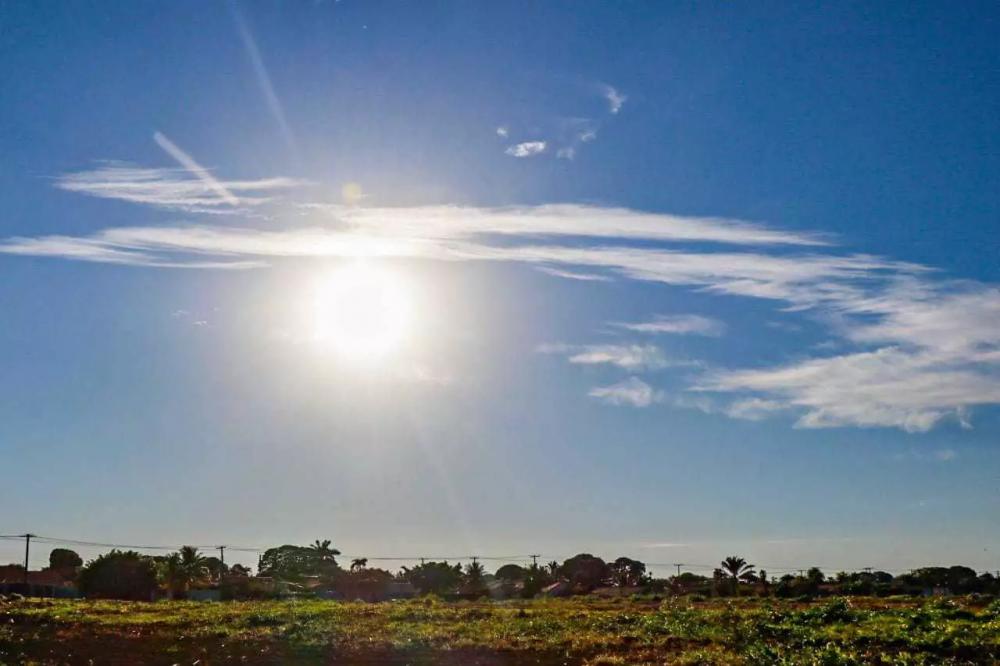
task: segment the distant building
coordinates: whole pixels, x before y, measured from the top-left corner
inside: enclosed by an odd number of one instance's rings
[[[0,594],[21,594],[27,596],[74,598],[80,596],[76,586],[66,570],[52,569],[46,569],[39,571],[28,571],[26,580],[24,568],[19,565],[2,565],[0,569]]]

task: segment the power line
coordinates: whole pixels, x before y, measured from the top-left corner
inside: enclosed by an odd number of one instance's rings
[[[26,559],[30,551],[30,541],[34,540],[36,544],[59,545],[99,548],[126,549],[140,551],[177,551],[180,546],[153,544],[131,544],[91,541],[33,534],[5,534],[0,536],[1,540],[26,540]],[[454,556],[414,556],[366,556],[341,553],[341,557],[354,559],[362,557],[370,561],[389,562],[461,561],[463,560],[501,562],[532,562],[536,565],[539,557],[560,559],[556,556],[539,554],[496,556],[472,556],[468,555]],[[759,564],[757,569],[765,569],[772,573],[802,573],[806,570],[814,567],[828,571],[851,570],[857,567],[839,567],[815,565],[787,565],[782,566]],[[193,545],[202,550],[219,550],[221,558],[224,562],[225,551],[261,554],[270,548],[265,547],[246,546]],[[686,569],[712,571],[720,565],[692,563],[670,563],[646,562],[647,567],[675,568],[680,575],[681,566]],[[880,568],[889,572],[910,571],[914,569]],[[879,567],[863,567],[867,572]]]

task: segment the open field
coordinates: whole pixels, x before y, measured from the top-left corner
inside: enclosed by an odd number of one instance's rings
[[[1000,602],[965,598],[927,600],[858,598],[825,600],[809,603],[756,599],[694,601],[672,597],[664,601],[571,599],[497,603],[452,603],[429,599],[373,604],[308,600],[214,603],[176,602],[149,603],[61,600],[17,600],[0,602],[0,663],[189,664],[243,663],[248,664],[307,663],[377,664],[587,664],[1000,664]]]

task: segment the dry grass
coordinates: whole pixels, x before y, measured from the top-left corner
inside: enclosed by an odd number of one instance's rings
[[[664,602],[578,599],[498,603],[449,603],[429,599],[375,604],[306,600],[212,603],[182,602],[134,603],[105,601],[23,600],[0,602],[0,663],[190,664],[239,663],[440,664],[579,664],[609,666],[621,664],[1000,664],[1000,604],[965,599],[928,601],[837,598],[808,604],[755,599],[696,602],[671,598]]]

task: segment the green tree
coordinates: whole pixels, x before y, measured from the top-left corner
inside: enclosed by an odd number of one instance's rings
[[[611,577],[611,569],[602,559],[586,553],[582,553],[566,560],[559,568],[558,573],[559,577],[570,582],[574,587],[585,591],[589,591],[596,587],[606,584]]]
[[[161,558],[156,558],[157,570],[157,576],[160,582],[166,587],[171,598],[182,597],[193,584],[203,581],[210,577],[210,559],[214,559],[221,564],[218,558],[207,558],[200,553],[196,547],[190,546],[182,546],[180,550]]]
[[[187,585],[186,574],[183,567],[179,553],[175,552],[157,560],[157,579],[167,590],[168,596],[172,599],[178,598],[185,592]]]
[[[318,541],[311,546],[285,545],[269,549],[261,556],[258,568],[260,576],[268,576],[290,581],[300,581],[309,576],[317,576],[331,581],[340,570],[335,558],[340,552],[330,547],[330,541]]]
[[[463,592],[468,595],[477,596],[483,595],[488,591],[485,582],[485,569],[481,563],[474,561],[466,567],[463,577]]]
[[[368,559],[366,558],[356,558],[351,561],[350,570],[351,572],[355,572],[363,570],[367,567]]]
[[[646,565],[640,561],[634,560],[627,557],[619,557],[610,566],[613,579],[616,585],[620,587],[640,586],[645,579]]]
[[[463,575],[461,564],[450,565],[446,562],[426,562],[411,568],[403,567],[402,577],[408,581],[422,594],[432,593],[440,595],[453,594],[462,583]]]
[[[219,557],[213,556],[208,556],[203,559],[203,564],[209,578],[214,581],[218,581],[231,570]]]
[[[739,591],[738,585],[741,579],[745,579],[754,574],[754,565],[747,563],[745,559],[735,556],[728,556],[721,563],[721,569],[731,577],[733,594],[738,595]]]
[[[251,570],[247,567],[238,563],[230,567],[228,574],[232,576],[249,577],[251,574]]]
[[[178,552],[182,568],[189,584],[200,581],[206,578],[209,574],[205,556],[200,553],[196,547],[192,546],[182,546]]]
[[[528,575],[528,570],[516,564],[506,564],[497,569],[495,576],[498,580],[513,583],[523,581]]]
[[[63,548],[55,548],[50,552],[49,559],[49,568],[65,570],[74,569],[83,565],[83,560],[75,551]]]
[[[554,582],[554,578],[547,567],[540,567],[533,563],[527,570],[523,582],[522,597],[527,598],[532,598],[544,588]]]
[[[156,567],[152,559],[133,551],[112,550],[87,563],[80,572],[78,580],[79,590],[88,598],[97,598],[150,601],[158,588]]]
[[[341,554],[339,550],[332,548],[330,540],[315,540],[313,544],[309,547],[314,551],[318,562],[323,563],[335,563],[335,557]]]

